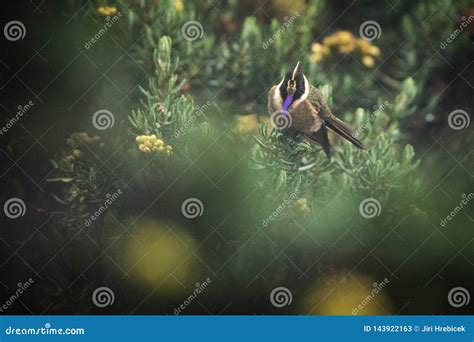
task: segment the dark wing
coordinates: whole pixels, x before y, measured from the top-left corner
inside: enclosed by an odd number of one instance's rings
[[[306,139],[315,144],[316,144],[320,145],[328,158],[331,158],[331,149],[328,137],[328,134],[327,129],[325,124],[323,123],[318,131],[315,132],[310,135],[305,135]]]
[[[356,135],[353,129],[346,124],[341,120],[334,116],[330,110],[322,93],[318,89],[312,86],[308,95],[308,99],[315,108],[321,117],[324,119],[326,126],[335,132],[339,135],[352,143],[352,144],[361,149],[365,149],[364,145],[360,140],[356,138]]]

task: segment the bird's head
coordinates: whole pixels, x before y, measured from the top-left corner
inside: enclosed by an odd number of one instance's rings
[[[280,85],[279,89],[282,100],[287,104],[287,107],[293,102],[301,97],[305,93],[306,87],[305,77],[303,73],[303,70],[298,61],[298,63],[295,65],[286,73],[284,78]],[[283,109],[288,110],[288,108]]]

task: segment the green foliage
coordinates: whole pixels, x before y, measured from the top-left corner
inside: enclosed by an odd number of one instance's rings
[[[185,81],[178,82],[178,76],[175,72],[179,64],[179,58],[171,61],[171,47],[172,43],[170,37],[164,36],[159,41],[158,47],[153,54],[153,58],[155,62],[155,77],[149,79],[149,90],[140,89],[147,99],[143,109],[139,109],[133,112],[129,118],[130,122],[136,129],[137,133],[144,134],[156,134],[170,140],[174,129],[179,129],[190,119],[194,109],[193,100],[188,96],[180,95],[180,89]]]

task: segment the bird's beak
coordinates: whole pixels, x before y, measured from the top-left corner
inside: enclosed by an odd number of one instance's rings
[[[299,65],[299,61],[298,60],[297,64],[294,69],[292,74],[292,78],[289,80],[287,88],[287,91],[289,95],[293,95],[295,93],[296,89],[296,81],[295,79]]]

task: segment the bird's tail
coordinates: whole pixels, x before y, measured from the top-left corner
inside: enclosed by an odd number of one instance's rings
[[[352,144],[361,149],[365,149],[364,145],[360,140],[356,138],[355,133],[349,126],[339,119],[333,115],[325,118],[325,122],[327,126],[334,131],[339,135],[352,143]]]

